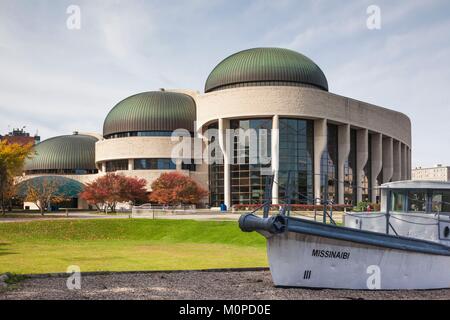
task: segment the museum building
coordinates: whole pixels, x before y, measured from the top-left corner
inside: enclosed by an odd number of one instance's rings
[[[263,202],[265,180],[268,170],[276,177],[272,189],[272,203],[284,203],[288,174],[296,192],[292,199],[294,203],[312,204],[325,197],[337,204],[354,204],[363,200],[374,202],[379,200],[378,186],[386,182],[411,179],[411,122],[407,116],[399,112],[328,92],[328,82],[320,67],[307,57],[295,51],[279,48],[253,48],[236,53],[221,61],[208,76],[203,93],[189,90],[159,90],[135,94],[117,103],[105,118],[102,134],[77,133],[48,139],[35,146],[36,155],[27,161],[22,179],[26,180],[44,176],[61,176],[84,184],[107,172],[117,172],[146,179],[151,193],[151,183],[164,172],[178,171],[190,176],[210,191],[204,203],[215,208],[223,203],[230,207],[237,204],[258,204]],[[248,147],[226,138],[228,129],[251,129],[268,132],[267,140],[270,163],[236,162],[237,151],[243,151],[248,158]],[[220,163],[199,162],[194,152],[187,158],[173,159],[173,149],[179,142],[171,133],[181,128],[193,144],[207,150],[211,142],[207,134],[211,128],[217,132],[221,155],[226,155]],[[88,205],[79,201],[76,206],[83,209]]]

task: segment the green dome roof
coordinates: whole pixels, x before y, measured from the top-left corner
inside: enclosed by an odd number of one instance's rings
[[[95,144],[98,140],[92,136],[78,134],[53,137],[41,142],[34,147],[35,154],[33,155],[31,159],[27,159],[25,163],[25,171],[38,170],[61,170],[66,169],[77,170],[95,170]]]
[[[205,88],[205,92],[209,92],[228,88],[246,86],[277,85],[291,85],[295,86],[302,85],[311,86],[328,91],[328,82],[322,70],[309,58],[297,52],[291,50],[280,48],[255,48],[238,52],[225,59],[216,66],[210,74],[206,82]]]
[[[103,131],[103,135],[106,136],[116,133],[143,131],[173,131],[177,129],[186,129],[192,133],[194,130],[194,122],[196,119],[196,106],[194,100],[189,96],[185,94],[165,91],[151,91],[137,94],[127,98],[118,103],[109,113],[104,122]]]

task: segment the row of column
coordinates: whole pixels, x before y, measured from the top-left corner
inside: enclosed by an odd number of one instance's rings
[[[370,133],[371,137],[371,145],[369,145],[369,131],[366,129],[357,129],[356,146],[356,173],[353,178],[356,179],[357,201],[362,201],[363,193],[363,187],[364,169],[369,159],[369,154],[371,154],[371,186],[372,190],[379,186],[378,177],[383,171],[382,183],[393,181],[407,180],[411,180],[411,151],[409,147],[401,142],[390,137],[386,137],[379,133]],[[344,167],[351,150],[350,125],[348,124],[338,125],[338,201],[340,204],[344,203]],[[326,119],[315,120],[315,132],[314,141],[315,155],[314,162],[315,182],[315,198],[319,198],[321,193],[320,177],[321,169],[321,157],[327,146],[327,128],[328,124]],[[372,202],[376,201],[377,193],[372,191]]]
[[[409,147],[399,141],[378,133],[371,133],[371,143],[369,147],[369,131],[365,129],[357,129],[356,173],[354,177],[357,184],[357,202],[362,201],[362,183],[364,176],[364,169],[369,159],[369,148],[371,148],[371,169],[372,183],[371,187],[373,191],[378,185],[377,178],[382,171],[382,183],[411,179],[411,151]],[[314,198],[320,198],[321,190],[321,157],[327,146],[327,133],[328,121],[324,119],[316,119],[314,123]],[[344,203],[344,167],[349,155],[351,146],[350,131],[350,124],[338,125],[338,199],[340,204]],[[218,122],[219,138],[219,145],[224,156],[224,202],[229,208],[231,204],[231,174],[230,167],[231,157],[227,151],[226,131],[229,127],[229,119],[220,118]],[[272,135],[271,139],[272,169],[274,180],[278,182],[278,173],[281,169],[279,161],[279,116],[275,115],[272,119]],[[273,203],[278,204],[279,185],[274,182],[272,191]],[[372,202],[376,201],[377,192],[372,192]]]

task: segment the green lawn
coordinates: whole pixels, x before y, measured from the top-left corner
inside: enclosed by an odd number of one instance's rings
[[[9,272],[20,274],[35,273],[65,272],[69,265],[79,265],[82,271],[121,271],[144,270],[164,270],[251,267],[268,266],[264,238],[256,233],[242,233],[235,222],[156,220],[132,219],[103,219],[96,220],[35,221],[31,222],[0,223],[0,273]]]

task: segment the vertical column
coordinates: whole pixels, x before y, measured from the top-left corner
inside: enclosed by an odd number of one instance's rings
[[[372,197],[371,201],[375,204],[379,191],[375,188],[379,187],[377,179],[382,169],[383,164],[382,157],[383,153],[382,142],[382,134],[372,134],[372,144],[371,149],[372,157],[371,162],[372,166],[371,170],[372,174],[372,186],[371,184],[372,192]]]
[[[105,161],[101,163],[101,171],[102,173],[106,173],[106,162]]]
[[[383,151],[382,155],[383,159],[383,183],[385,183],[390,182],[393,176],[393,170],[394,172],[393,163],[393,139],[390,137],[384,137],[383,140]]]
[[[356,173],[357,196],[357,202],[362,201],[362,183],[364,175],[364,168],[367,162],[368,158],[368,129],[361,129],[357,131],[357,160],[356,169],[357,175]]]
[[[327,119],[319,119],[314,121],[314,196],[316,199],[320,199],[321,191],[321,158],[323,153],[326,149],[327,143]]]
[[[128,159],[128,170],[130,171],[134,170],[134,159]]]
[[[228,150],[226,135],[226,130],[229,129],[229,120],[227,119],[220,118],[218,122],[219,144],[224,160],[224,203],[229,209],[231,205],[231,190],[230,175],[231,177],[230,170],[230,156]]]
[[[408,172],[407,165],[407,150],[406,145],[402,143],[401,146],[401,180],[407,180],[407,170]]]
[[[274,114],[272,121],[271,144],[271,160],[272,172],[274,177],[274,181],[272,189],[272,204],[279,204],[279,183],[278,185],[279,177],[279,116]]]
[[[338,176],[338,200],[339,204],[343,204],[345,199],[344,198],[344,185],[345,173],[344,171],[345,163],[348,159],[349,154],[351,146],[350,139],[350,125],[346,124],[347,125],[340,125],[338,128]]]
[[[408,180],[411,180],[412,178],[412,161],[411,148],[409,147],[407,147],[407,154],[408,170]]]
[[[394,139],[393,144],[393,172],[392,181],[400,181],[401,179],[401,145],[399,141]]]
[[[175,161],[176,167],[176,171],[181,171],[182,169],[182,164],[183,160],[181,159],[176,159]]]

